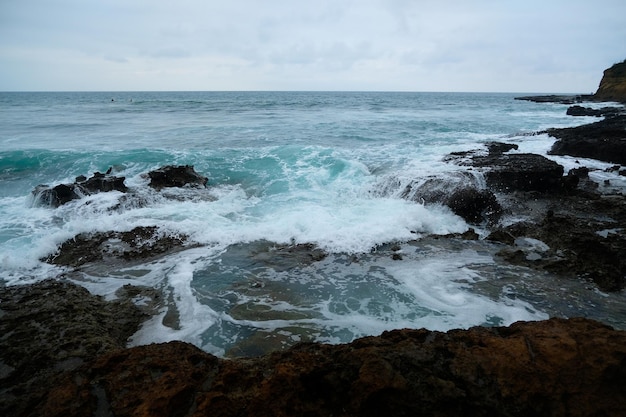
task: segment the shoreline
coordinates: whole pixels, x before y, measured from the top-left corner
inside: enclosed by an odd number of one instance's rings
[[[435,369],[427,360],[430,378],[425,384],[441,393],[429,404],[467,411],[470,404],[488,404],[493,395],[502,397],[490,405],[494,412],[524,415],[519,408],[522,403],[529,408],[522,411],[542,414],[557,404],[558,396],[584,389],[588,396],[570,400],[569,407],[579,413],[613,396],[613,400],[603,404],[608,415],[620,411],[614,400],[626,400],[626,394],[617,387],[619,376],[626,376],[625,362],[614,358],[625,358],[626,333],[587,319],[555,319],[497,327],[445,332],[400,330],[356,340],[348,345],[305,344],[255,359],[221,360],[180,341],[126,349],[125,343],[150,314],[155,314],[163,300],[159,291],[127,286],[118,301],[106,301],[63,279],[16,287],[1,287],[0,319],[4,332],[0,361],[0,411],[19,409],[21,415],[88,415],[99,410],[117,415],[144,413],[212,410],[216,406],[234,414],[244,412],[225,382],[217,383],[230,372],[242,380],[266,371],[278,376],[267,379],[267,389],[287,382],[294,390],[257,391],[240,384],[250,415],[258,415],[271,399],[279,410],[290,404],[294,412],[307,405],[289,397],[297,392],[323,402],[331,412],[341,405],[353,411],[345,415],[366,415],[370,404],[392,404],[400,410],[410,409],[403,397],[424,388],[416,374],[407,375],[396,361],[417,349],[420,355],[437,357],[431,349],[443,349],[454,359]],[[486,240],[503,245],[498,257],[508,262],[568,277],[582,277],[603,291],[624,291],[626,270],[626,231],[618,226],[626,224],[626,196],[608,191],[610,184],[597,184],[589,178],[589,169],[583,166],[565,173],[562,166],[540,155],[514,153],[512,144],[489,143],[485,150],[449,155],[449,162],[483,171],[488,187],[484,191],[462,180],[449,188],[450,193],[443,197],[421,190],[420,197],[428,203],[445,204],[470,224],[491,224]],[[131,232],[132,236],[95,234],[76,239],[50,261],[73,267],[95,262],[130,262],[179,250],[188,244],[184,237],[155,239],[156,230],[148,228]],[[582,359],[591,378],[582,385],[565,384],[565,394],[530,391],[533,379],[551,378],[552,383],[566,383],[554,375],[561,365],[562,350],[551,351],[542,340],[546,332],[558,342],[584,351],[565,366],[573,374]],[[38,191],[49,204],[62,204],[85,193],[120,189],[120,178],[98,172],[92,177]],[[626,115],[617,115],[580,128],[550,129],[547,133],[570,145],[592,138],[590,132],[596,132],[600,141],[606,142],[606,120],[612,123],[611,132],[622,132],[622,137],[615,136],[613,145],[626,146]],[[528,386],[518,381],[521,370],[512,365],[505,376],[490,362],[454,349],[453,344],[475,340],[488,344],[484,355],[503,365],[512,351],[530,361]],[[171,173],[153,175],[168,183],[154,187],[180,186],[191,182],[201,188],[207,179],[182,167],[172,167]],[[286,246],[282,249],[301,262],[315,263],[325,255],[312,245]],[[148,385],[150,378],[161,383],[153,396],[141,393],[141,384],[131,390],[119,369],[119,365]],[[346,384],[360,388],[364,395],[343,398],[324,395]],[[499,226],[498,217],[515,210],[528,220]],[[106,241],[124,240],[129,246],[103,254],[97,249]],[[483,382],[479,384],[469,372],[449,373],[452,366],[481,369]],[[592,348],[583,339],[591,333],[605,341],[603,350]],[[534,393],[543,400],[535,404],[524,400],[523,391]],[[372,350],[370,357],[350,356],[349,349]],[[139,295],[150,301],[141,310],[130,301]],[[547,243],[547,248],[520,244],[525,238]],[[311,357],[324,357],[322,368],[310,368]],[[476,233],[439,238],[480,239]],[[343,369],[333,365],[340,355],[349,364]],[[47,329],[40,339],[26,330]],[[583,141],[582,151],[599,149]],[[626,175],[623,167],[616,167],[615,174]],[[142,368],[141,361],[148,358],[149,366]],[[132,397],[141,398],[138,404],[132,404]],[[167,365],[157,358],[166,355]],[[608,150],[609,157],[621,154]],[[385,345],[384,354],[375,350]],[[596,362],[612,359],[600,366]]]

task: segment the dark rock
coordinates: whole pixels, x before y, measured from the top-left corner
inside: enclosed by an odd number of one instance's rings
[[[312,244],[277,244],[273,242],[265,241],[258,241],[250,244],[251,251],[250,256],[253,261],[273,268],[278,271],[283,271],[321,261],[328,255],[325,251]],[[236,248],[232,248],[236,252]]]
[[[78,176],[73,184],[62,184],[51,187],[44,185],[38,185],[32,192],[36,204],[54,207],[58,207],[73,200],[79,199],[86,195],[95,194],[101,192],[119,191],[124,193],[128,191],[124,183],[126,177],[118,177],[96,172],[92,177],[88,179],[84,176]],[[110,173],[110,170],[106,172]]]
[[[489,234],[489,235],[484,239],[490,241],[503,243],[507,245],[513,245],[515,241],[515,236],[509,232],[505,230],[501,229],[496,229]]]
[[[469,223],[480,223],[486,220],[492,223],[498,220],[502,212],[502,208],[499,203],[493,192],[486,190],[479,190],[475,188],[463,188],[455,191],[444,199],[446,205],[456,214],[461,217]]]
[[[500,142],[490,142],[486,144],[486,145],[490,155],[497,155],[502,154],[511,150],[518,150],[519,146],[516,144],[512,144]]]
[[[607,162],[621,164],[626,164],[626,115],[611,117],[595,123],[570,128],[548,129],[547,133],[557,139],[549,153],[553,155],[565,155],[595,159]]]
[[[485,168],[485,178],[489,186],[503,192],[522,191],[538,191],[543,192],[559,190],[562,186],[563,167],[555,162],[540,155],[524,153],[518,154],[500,154],[483,156],[477,155],[471,159],[471,164],[476,167]]]
[[[0,387],[0,414],[6,416],[31,415],[26,410],[30,409],[55,385],[62,374],[73,370],[102,354],[124,348],[128,338],[138,330],[141,322],[147,318],[129,300],[106,302],[101,298],[90,294],[86,289],[66,281],[47,280],[32,285],[0,287]]]
[[[616,107],[603,107],[599,109],[595,109],[587,107],[583,107],[578,105],[575,105],[568,108],[566,112],[567,115],[576,116],[583,116],[606,117],[612,117],[624,113],[624,109]]]
[[[81,198],[81,195],[77,193],[75,184],[62,184],[52,187],[45,185],[38,185],[32,192],[36,204],[46,206],[57,207],[67,203],[73,200]]]
[[[537,95],[535,96],[527,96],[515,97],[516,100],[521,100],[530,101],[538,103],[549,103],[572,104],[578,103],[589,100],[593,97],[590,95]]]
[[[424,330],[395,330],[342,345],[302,344],[289,350],[254,359],[222,360],[182,342],[143,346],[106,354],[57,381],[42,402],[30,404],[32,414],[55,416],[82,416],[101,415],[132,416],[210,415],[229,416],[364,416],[397,415],[443,416],[448,415],[481,416],[624,416],[626,405],[626,333],[587,319],[553,319],[541,322],[521,322],[505,327],[454,330],[446,333]]]
[[[499,255],[511,263],[551,272],[559,276],[574,278],[582,278],[595,283],[602,291],[619,291],[626,288],[626,259],[623,255],[626,251],[626,236],[621,231],[621,225],[626,224],[626,198],[622,196],[607,196],[591,199],[575,196],[562,196],[549,202],[539,203],[546,207],[551,207],[542,218],[535,218],[531,221],[517,223],[493,232],[488,239],[511,244],[510,238],[503,239],[499,236],[509,235],[515,238],[533,238],[545,243],[549,249],[538,258],[527,257],[527,253],[516,248],[504,250]]]
[[[200,187],[205,188],[209,178],[200,175],[195,171],[193,166],[189,165],[179,166],[173,166],[172,165],[162,167],[147,174],[150,179],[149,187],[159,190],[163,188],[174,187]]]
[[[124,183],[126,177],[118,177],[96,172],[92,177],[83,181],[76,183],[82,188],[80,189],[85,190],[90,194],[114,191],[127,192],[127,188]]]
[[[121,232],[112,231],[108,232],[84,233],[77,235],[63,243],[59,248],[57,252],[41,260],[52,264],[75,267],[94,262],[110,260],[123,260],[127,261],[139,259],[145,259],[182,249],[186,242],[186,236],[175,236],[162,234],[156,226],[137,227],[129,231]]]

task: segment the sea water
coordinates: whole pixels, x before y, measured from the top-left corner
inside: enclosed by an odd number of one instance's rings
[[[520,144],[519,151],[546,154],[554,140],[538,130],[587,123],[595,119],[565,116],[566,105],[514,100],[515,94],[304,92],[154,92],[76,93],[0,93],[0,279],[9,286],[65,275],[95,293],[114,299],[116,290],[126,284],[155,287],[164,293],[168,302],[130,341],[137,344],[180,339],[219,355],[254,354],[302,341],[343,342],[397,328],[425,328],[443,330],[481,325],[506,325],[519,320],[536,320],[554,316],[586,315],[619,326],[626,315],[624,294],[602,294],[581,282],[560,280],[543,273],[495,262],[496,245],[482,241],[468,242],[435,236],[468,231],[469,225],[445,207],[402,198],[409,185],[470,171],[443,160],[448,153],[484,148],[485,141],[500,141]],[[156,260],[111,268],[85,268],[75,272],[41,262],[66,240],[82,232],[121,230],[154,225],[167,233],[187,236],[192,246]],[[54,208],[35,205],[31,191],[39,184],[56,185],[111,168],[114,175],[126,177],[126,184],[143,204],[120,205],[121,192],[100,193]],[[147,187],[146,172],[169,164],[190,165],[210,179],[205,193],[174,189],[159,193]],[[299,244],[312,245],[327,255],[308,263],[283,248]],[[555,159],[568,169],[577,163],[572,158],[560,157]],[[586,160],[587,165],[604,168],[606,164]],[[471,172],[480,186],[480,173]]]

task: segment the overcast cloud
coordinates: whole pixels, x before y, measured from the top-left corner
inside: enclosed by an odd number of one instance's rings
[[[317,0],[218,0],[0,0],[0,91],[31,90],[315,90],[569,92],[590,93],[596,90],[604,69],[626,58],[626,0]]]

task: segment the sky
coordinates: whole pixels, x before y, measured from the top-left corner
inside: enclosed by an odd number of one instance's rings
[[[0,91],[245,91],[249,90],[518,92],[555,93],[592,93],[597,89],[603,70],[626,59],[626,0],[225,0],[0,0]]]

